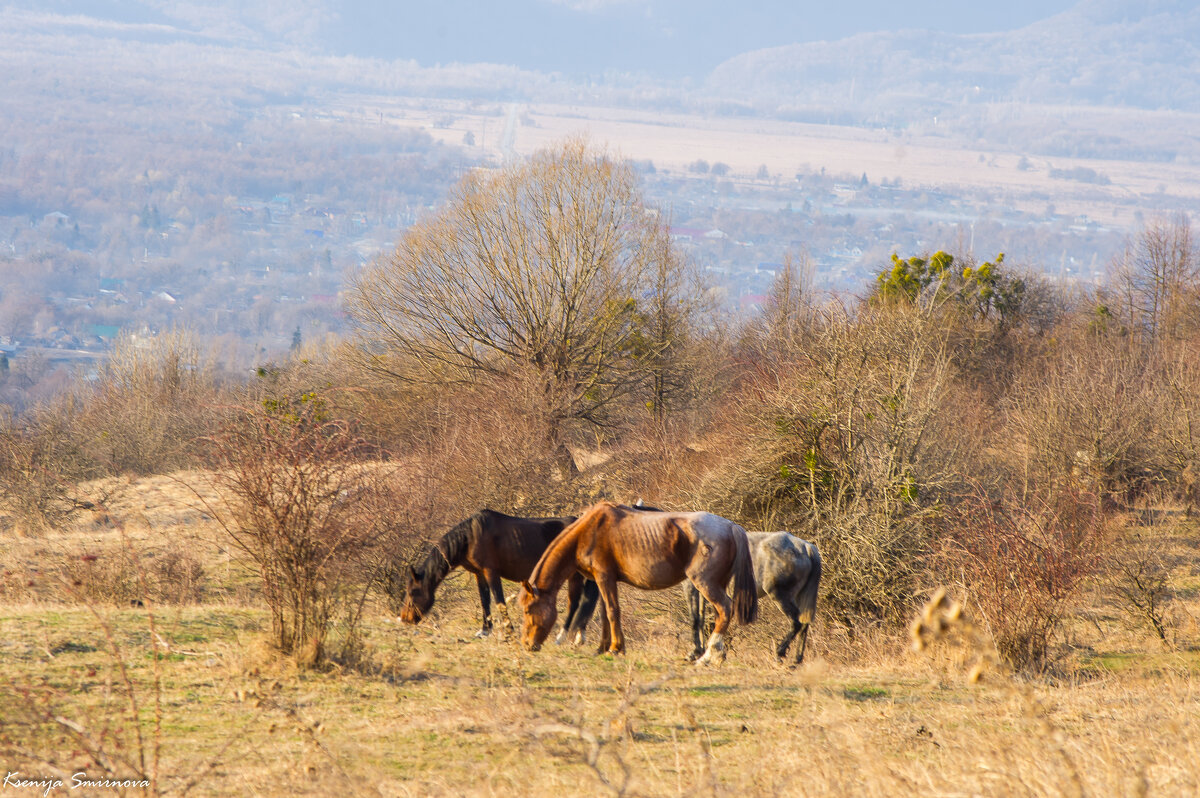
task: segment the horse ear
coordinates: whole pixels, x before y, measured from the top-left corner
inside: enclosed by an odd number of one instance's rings
[[[525,591],[529,593],[532,597],[537,598],[540,596],[539,591],[526,580],[522,582],[522,586]]]
[[[416,574],[415,569],[411,565],[406,567],[406,574],[410,582],[411,581],[419,581]]]

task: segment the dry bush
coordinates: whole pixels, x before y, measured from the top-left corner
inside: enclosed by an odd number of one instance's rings
[[[1076,486],[1103,494],[1107,500],[1124,505],[1162,471],[1165,447],[1159,436],[1163,394],[1153,353],[1133,339],[1070,328],[1062,330],[1055,347],[1020,373],[1007,400],[1003,455],[1027,490],[1037,490],[1041,486]]]
[[[349,646],[370,585],[377,576],[376,548],[388,539],[393,517],[380,506],[387,494],[384,470],[368,462],[378,451],[357,435],[351,424],[332,417],[326,397],[310,392],[294,398],[268,399],[238,411],[219,434],[208,440],[211,486],[221,498],[204,504],[217,522],[260,572],[264,598],[271,612],[273,640],[279,649],[305,663],[319,663],[325,658],[327,638],[334,623],[341,622]]]
[[[541,402],[541,387],[534,382],[504,378],[493,381],[445,388],[428,398],[424,415],[410,430],[402,452],[406,465],[420,475],[436,504],[428,522],[438,529],[484,507],[522,516],[557,515],[574,512],[596,499],[605,488],[580,472],[573,459],[564,465],[560,439],[553,432],[547,416],[554,412]]]
[[[690,505],[687,497],[694,492],[705,474],[720,458],[713,452],[705,449],[702,442],[709,425],[705,419],[703,409],[690,409],[684,412],[672,414],[660,422],[647,415],[632,426],[604,466],[607,491],[611,498],[624,502],[630,502],[641,496],[649,504],[677,509],[710,509],[705,505]]]
[[[0,505],[22,527],[33,530],[58,526],[75,510],[91,504],[76,499],[78,483],[112,473],[164,473],[189,463],[189,446],[199,436],[215,428],[218,383],[211,365],[205,362],[194,339],[185,332],[177,331],[146,338],[124,336],[119,340],[93,380],[78,378],[68,391],[16,418],[7,416],[0,420]]]
[[[989,627],[999,653],[1013,668],[1039,670],[1046,666],[1051,642],[1085,581],[1096,574],[1109,539],[1098,496],[1065,488],[1043,495],[1017,496],[1008,491],[991,498],[980,489],[948,508],[941,520],[936,557],[942,573],[964,587]]]
[[[159,550],[136,551],[127,543],[121,547],[93,548],[68,556],[60,567],[59,572],[67,588],[66,598],[84,601],[92,605],[139,606],[147,600],[159,604],[193,604],[203,600],[207,585],[207,576],[204,566],[197,556],[179,543],[171,543]]]
[[[1188,529],[1181,524],[1176,511],[1166,509],[1170,503],[1162,490],[1141,498],[1138,509],[1129,514],[1129,523],[1115,535],[1111,555],[1106,558],[1105,583],[1135,626],[1147,625],[1166,648],[1174,647],[1177,615],[1173,602],[1175,596],[1171,582],[1172,570],[1179,562],[1173,551],[1173,540],[1183,532],[1186,540]]]
[[[722,458],[696,490],[692,502],[760,529],[787,529],[817,542],[828,565],[822,601],[849,624],[867,616],[898,621],[905,615],[917,583],[927,545],[929,512],[959,473],[965,437],[947,400],[955,373],[945,348],[945,330],[936,316],[919,307],[865,308],[856,316],[829,310],[818,325],[808,325],[799,345],[765,348],[747,355],[746,377],[729,402],[731,409],[718,439],[705,445]]]
[[[16,419],[9,415],[0,416],[0,508],[9,518],[9,523],[29,534],[60,526],[75,510],[91,505],[78,499],[78,483],[96,476],[100,471],[84,452],[74,426],[74,402],[69,398],[54,405],[36,408],[23,418]]]
[[[82,390],[79,417],[75,420],[76,434],[83,440],[92,459],[103,466],[107,473],[165,473],[189,464],[192,442],[217,428],[219,384],[213,363],[205,356],[194,335],[184,330],[174,330],[153,336],[121,335],[93,381]]]
[[[1192,338],[1165,342],[1159,349],[1158,361],[1160,369],[1159,400],[1154,425],[1161,441],[1163,462],[1166,480],[1175,498],[1183,503],[1186,511],[1190,516],[1200,504],[1200,335]]]
[[[1120,551],[1112,560],[1109,578],[1111,587],[1122,600],[1123,607],[1135,622],[1148,624],[1164,645],[1170,646],[1174,643],[1171,638],[1172,626],[1169,605],[1172,593],[1169,583],[1170,573],[1167,559],[1160,544],[1153,540],[1153,532],[1135,531],[1126,536]]]

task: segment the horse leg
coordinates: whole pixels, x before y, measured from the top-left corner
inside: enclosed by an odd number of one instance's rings
[[[611,645],[611,628],[609,623],[608,606],[602,596],[599,600],[600,612],[600,639],[597,651],[597,655],[606,653]]]
[[[581,599],[572,623],[569,635],[573,632],[573,645],[583,644],[587,626],[593,614],[600,595],[598,585],[591,579],[584,578],[581,589],[582,593]]]
[[[502,616],[502,626],[505,633],[506,637],[511,635],[513,631],[513,626],[509,617],[503,591],[501,576],[495,570],[485,570],[484,573],[497,607]]]
[[[556,638],[556,644],[561,645],[568,636],[568,630],[573,624],[579,607],[582,590],[582,576],[577,572],[568,579],[567,587],[568,603],[566,615],[559,633]]]
[[[482,574],[476,574],[477,585],[478,587],[482,610],[482,625],[480,630],[476,633],[475,637],[480,638],[484,638],[490,635],[492,630],[492,621],[490,615],[490,611],[491,605],[489,591],[487,582]]]
[[[716,621],[703,655],[695,661],[697,665],[706,665],[715,662],[719,663],[725,660],[724,638],[732,615],[732,604],[723,587],[702,576],[699,576],[692,581],[701,595],[712,605],[716,615]]]
[[[802,664],[806,648],[806,642],[809,629],[809,623],[800,622],[800,637],[797,649],[795,661],[797,665]]]
[[[606,608],[608,624],[610,631],[610,641],[609,651],[615,654],[624,652],[624,640],[620,622],[620,610],[617,595],[617,586],[615,580],[610,576],[604,576],[596,575],[601,577],[596,580],[599,587],[601,597]]]
[[[574,646],[584,643],[586,628],[594,612],[599,595],[599,590],[595,582],[586,578],[581,574],[577,573],[568,580],[568,610],[567,617],[557,639],[559,643],[569,640]]]
[[[697,659],[704,653],[703,636],[704,613],[702,597],[690,580],[683,583],[690,617],[694,650],[687,658],[692,661]]]
[[[803,629],[806,633],[807,624],[802,624],[799,619],[799,609],[793,597],[786,595],[775,595],[774,597],[781,610],[792,622],[792,629],[783,639],[777,649],[777,656],[781,661],[785,657],[788,649],[793,640]],[[803,638],[797,649],[797,663],[801,661],[803,654]]]

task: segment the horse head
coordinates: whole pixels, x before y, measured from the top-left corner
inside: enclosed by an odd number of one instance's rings
[[[407,570],[406,577],[405,598],[400,611],[400,617],[403,622],[416,625],[430,609],[434,601],[434,589],[425,573],[416,570],[410,566]]]
[[[549,591],[540,591],[527,581],[524,581],[518,595],[518,603],[523,615],[522,642],[531,651],[538,651],[555,624],[557,616],[556,597]]]

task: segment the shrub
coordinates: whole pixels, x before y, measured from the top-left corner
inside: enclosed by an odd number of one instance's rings
[[[382,470],[368,460],[378,452],[358,435],[351,424],[333,417],[327,398],[311,392],[293,398],[267,399],[238,411],[219,434],[208,440],[212,485],[221,499],[206,505],[218,523],[260,572],[264,598],[271,612],[273,643],[283,652],[311,665],[325,658],[327,636],[336,621],[344,621],[347,645],[351,644],[358,615],[376,571],[375,549],[386,539],[392,513],[381,511],[380,502],[387,494]]]
[[[218,384],[214,367],[207,361],[193,335],[185,330],[174,330],[153,336],[122,335],[114,344],[112,351],[99,370],[94,382],[80,390],[81,404],[75,427],[93,461],[103,466],[108,473],[164,473],[189,464],[192,442],[216,428]]]
[[[946,400],[954,372],[944,345],[945,330],[936,317],[915,306],[866,308],[855,318],[839,312],[799,326],[795,338],[764,342],[760,351],[746,354],[744,377],[737,393],[730,397],[730,408],[719,443],[709,447],[724,457],[708,474],[690,501],[760,529],[788,529],[817,543],[827,564],[823,602],[850,626],[860,618],[898,622],[905,618],[917,584],[928,537],[927,517],[957,470],[966,436],[955,404]]]
[[[1039,670],[1045,667],[1052,639],[1084,581],[1097,572],[1107,531],[1097,495],[1063,488],[1041,496],[1019,497],[1006,491],[994,499],[979,489],[946,511],[942,520],[937,559],[947,575],[965,587],[990,629],[999,653],[1013,668]]]
[[[37,532],[60,525],[75,510],[88,505],[75,498],[78,482],[99,475],[99,470],[82,451],[80,438],[74,433],[72,403],[68,400],[53,406],[37,408],[21,419],[0,415],[0,508],[9,516],[11,524],[28,532]]]
[[[1043,486],[1078,487],[1083,490],[1098,492],[1109,501],[1124,506],[1145,482],[1164,469],[1163,429],[1170,424],[1171,412],[1164,413],[1162,382],[1153,354],[1136,341],[1087,332],[1065,330],[1047,355],[1022,370],[1005,399],[1006,433],[1016,469],[1030,490]]]
[[[67,588],[67,598],[83,601],[90,605],[113,605],[126,607],[139,604],[147,599],[159,604],[178,604],[197,603],[203,598],[207,581],[205,570],[199,559],[180,544],[173,542],[161,549],[136,551],[127,540],[120,547],[88,548],[69,555],[58,570]]]

